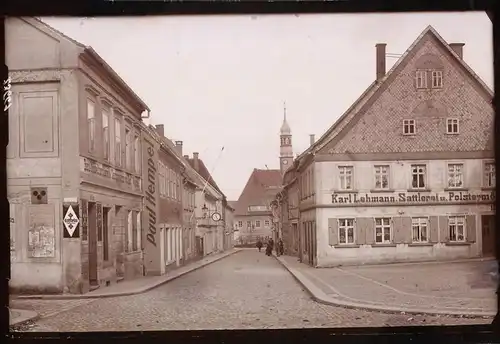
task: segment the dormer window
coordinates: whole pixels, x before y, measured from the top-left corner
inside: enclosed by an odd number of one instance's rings
[[[414,135],[416,132],[416,127],[415,120],[411,119],[408,119],[403,121],[403,134],[406,135]]]
[[[443,72],[441,71],[435,70],[433,71],[432,72],[432,88],[442,88],[443,86]]]

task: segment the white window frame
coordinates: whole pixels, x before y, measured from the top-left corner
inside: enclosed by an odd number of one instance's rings
[[[454,215],[448,217],[448,229],[451,243],[452,242],[465,242],[466,240],[467,229],[466,222],[466,216],[464,215]],[[462,238],[460,241],[458,238],[458,229],[460,225],[462,228],[463,233]]]
[[[416,135],[416,120],[414,119],[404,119],[403,122],[403,134],[406,135]]]
[[[446,121],[446,133],[450,135],[455,135],[459,134],[459,119],[457,118],[447,118]]]
[[[87,98],[87,119],[88,141],[88,148],[90,153],[95,153],[96,149],[96,102],[91,99]]]
[[[261,221],[260,220],[256,220],[255,223],[255,228],[261,228]]]
[[[356,241],[356,229],[355,231],[356,226],[355,219],[353,218],[340,218],[336,221],[338,221],[338,241],[339,245],[354,245]],[[352,237],[352,242],[349,242],[349,237],[348,233],[351,228],[353,234]],[[342,242],[341,237],[341,233],[342,229],[345,233],[344,234],[345,242]],[[342,221],[345,221],[345,225],[341,225]],[[351,224],[349,224],[349,221],[351,221]]]
[[[426,89],[427,87],[427,70],[417,70],[415,74],[415,84],[417,89]]]
[[[410,164],[411,179],[410,182],[410,189],[418,190],[422,190],[427,188],[427,177],[428,171],[427,164],[420,163]],[[416,175],[414,172],[414,168],[420,168],[422,167],[424,168],[423,179],[424,185],[422,186],[414,186],[413,183],[413,176],[422,174],[417,171]],[[421,180],[417,178],[417,181]]]
[[[436,89],[444,88],[443,87],[443,71],[441,70],[432,70],[431,73],[431,88]]]
[[[429,241],[429,234],[430,236],[429,228],[430,230],[429,222],[429,218],[424,216],[419,216],[421,217],[416,216],[418,217],[412,217],[411,220],[411,232],[412,242],[415,243],[428,243]],[[417,237],[414,236],[414,228],[417,228],[418,233]],[[425,228],[425,237],[423,240],[422,229],[423,228]]]
[[[341,165],[343,166],[338,166],[339,180],[339,189],[342,190],[353,190],[354,188],[354,166],[350,165]],[[350,179],[350,183],[346,182]]]
[[[446,176],[447,184],[447,188],[450,189],[459,189],[464,187],[464,164],[459,162],[451,162],[447,164]],[[454,169],[451,172],[450,169]],[[449,182],[454,181],[451,183]]]
[[[485,161],[483,165],[483,186],[488,188],[495,187],[496,187],[496,169],[495,162],[493,161]]]
[[[238,221],[238,227],[241,228],[243,227],[243,221]]]
[[[270,220],[265,220],[264,223],[264,225],[267,229],[270,225]]]
[[[374,189],[379,190],[386,190],[390,189],[390,185],[391,181],[390,174],[391,168],[390,170],[390,165],[386,164],[377,164],[379,165],[374,165]],[[384,187],[382,183],[383,177],[384,176],[386,176],[387,180],[387,185]],[[377,187],[377,183],[380,178],[380,187]]]
[[[392,243],[393,237],[393,233],[392,218],[388,217],[377,217],[375,218],[374,219],[374,227],[375,243],[378,244],[387,244]],[[377,241],[378,236],[377,235],[377,230],[381,230],[381,241]],[[389,240],[385,239],[386,230],[390,231],[389,232]],[[380,220],[380,225],[377,224],[377,220]],[[385,220],[387,220],[388,224],[385,224]]]
[[[111,160],[110,159],[110,117],[111,119],[110,113],[111,113],[107,107],[103,107],[102,110],[102,116],[101,120],[102,122],[103,144],[103,158],[107,161]]]

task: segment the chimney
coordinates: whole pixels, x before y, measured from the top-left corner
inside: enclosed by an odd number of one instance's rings
[[[182,150],[183,146],[183,141],[175,141],[175,147],[179,155],[182,156],[183,154]]]
[[[159,124],[155,126],[156,128],[157,133],[161,136],[164,137],[164,126],[163,124]]]
[[[315,142],[315,135],[313,134],[308,135],[310,136],[310,145],[312,146]]]
[[[189,159],[189,155],[185,155],[183,156],[185,159]]]
[[[386,72],[386,44],[384,43],[380,43],[376,44],[376,80],[379,81],[385,76]]]
[[[449,45],[452,50],[457,54],[460,59],[463,59],[463,46],[466,44],[462,43],[450,43]]]
[[[199,154],[198,152],[194,152],[193,155],[194,165],[194,169],[197,171],[199,171]]]

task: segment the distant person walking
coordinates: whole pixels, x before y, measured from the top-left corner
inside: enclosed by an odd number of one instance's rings
[[[256,244],[257,249],[258,247],[259,252],[261,252],[261,248],[263,247],[263,244],[261,240],[259,239]]]
[[[277,254],[279,256],[284,254],[284,244],[282,239],[280,238],[278,241],[277,246],[277,250],[276,248]]]
[[[266,255],[271,256],[273,248],[274,248],[274,241],[270,238],[267,244],[266,251]]]

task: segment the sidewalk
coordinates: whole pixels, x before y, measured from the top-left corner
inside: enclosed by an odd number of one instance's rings
[[[69,294],[47,295],[10,295],[11,299],[25,300],[30,299],[55,300],[84,299],[105,298],[110,297],[125,296],[143,293],[166,283],[179,277],[241,251],[240,249],[234,249],[229,251],[213,255],[208,256],[198,261],[186,265],[160,276],[148,276],[128,281],[123,281],[107,287],[103,287],[85,294]]]
[[[15,309],[9,309],[9,326],[18,325],[19,325],[28,321],[37,319],[39,317],[38,313],[31,311],[27,310]]]
[[[387,312],[462,316],[471,317],[492,317],[496,315],[497,308],[496,283],[484,272],[491,270],[491,265],[497,263],[493,261],[477,261],[407,264],[399,264],[329,268],[315,268],[299,263],[296,257],[281,256],[276,258],[310,293],[316,301],[327,304]]]

